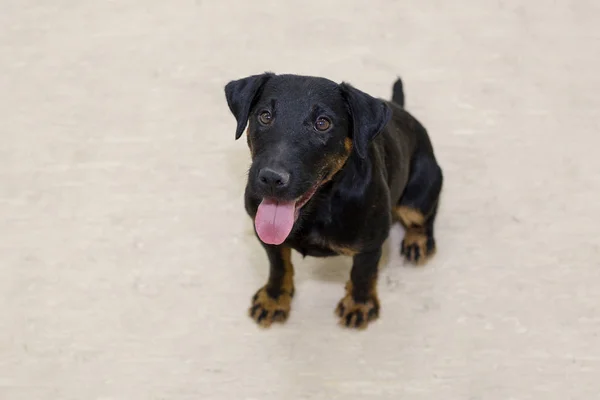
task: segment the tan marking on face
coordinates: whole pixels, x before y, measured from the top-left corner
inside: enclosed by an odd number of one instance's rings
[[[327,164],[326,162],[327,167],[330,171],[323,181],[324,183],[332,179],[344,166],[350,155],[353,145],[352,139],[346,138],[344,141],[344,148],[345,150],[343,154],[339,154],[333,155],[328,157]]]
[[[352,149],[353,145],[352,139],[350,138],[346,138],[344,142],[344,144],[347,154],[349,155]]]

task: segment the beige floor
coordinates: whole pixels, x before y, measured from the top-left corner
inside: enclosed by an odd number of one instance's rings
[[[304,0],[301,7],[286,1],[2,0],[0,16],[0,400],[335,399],[554,400],[597,398],[600,391],[600,73],[600,4],[597,0],[521,1],[328,1]],[[446,175],[446,187],[438,227],[439,254],[426,269],[404,266],[397,255],[401,231],[393,230],[381,278],[382,318],[364,333],[349,332],[337,327],[332,311],[342,292],[351,260],[296,259],[298,292],[290,322],[265,332],[257,329],[245,314],[251,294],[266,279],[266,261],[241,204],[248,156],[244,141],[234,142],[234,121],[224,102],[223,85],[230,79],[266,70],[321,75],[348,81],[377,96],[387,96],[397,73],[405,78],[408,108],[429,128]]]

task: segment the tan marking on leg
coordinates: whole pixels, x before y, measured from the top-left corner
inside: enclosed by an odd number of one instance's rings
[[[291,307],[291,303],[294,292],[294,269],[291,260],[291,248],[287,247],[281,247],[281,254],[284,266],[284,271],[280,281],[274,282],[269,280],[266,285],[257,291],[252,300],[252,304],[248,311],[249,315],[262,327],[268,327],[275,322],[285,322],[288,318]],[[274,284],[279,286],[275,291],[280,293],[277,298],[271,297],[267,289],[268,287],[272,289]]]
[[[294,286],[294,268],[291,259],[291,247],[282,247],[281,252],[283,261],[284,261],[285,270],[281,286],[281,291],[289,294],[293,296]]]
[[[394,209],[396,215],[400,220],[406,227],[417,226],[422,226],[425,222],[426,217],[419,210],[409,207],[403,206],[399,206]]]

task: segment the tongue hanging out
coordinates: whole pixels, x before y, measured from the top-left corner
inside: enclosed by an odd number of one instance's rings
[[[292,230],[295,220],[296,201],[279,202],[275,200],[265,199],[259,205],[255,219],[255,228],[260,239],[267,244],[278,245],[284,242]]]
[[[279,201],[272,199],[264,198],[258,207],[254,222],[257,234],[262,242],[273,245],[280,245],[286,240],[292,230],[300,209],[310,200],[320,186],[320,182],[312,186],[301,198],[296,201]]]

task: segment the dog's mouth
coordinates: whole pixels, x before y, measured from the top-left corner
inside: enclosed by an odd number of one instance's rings
[[[261,241],[267,244],[278,245],[284,242],[289,235],[299,215],[301,208],[306,205],[316,192],[323,182],[320,178],[307,192],[295,200],[287,201],[281,201],[269,198],[264,198],[258,208],[255,218],[255,225],[256,231]]]

